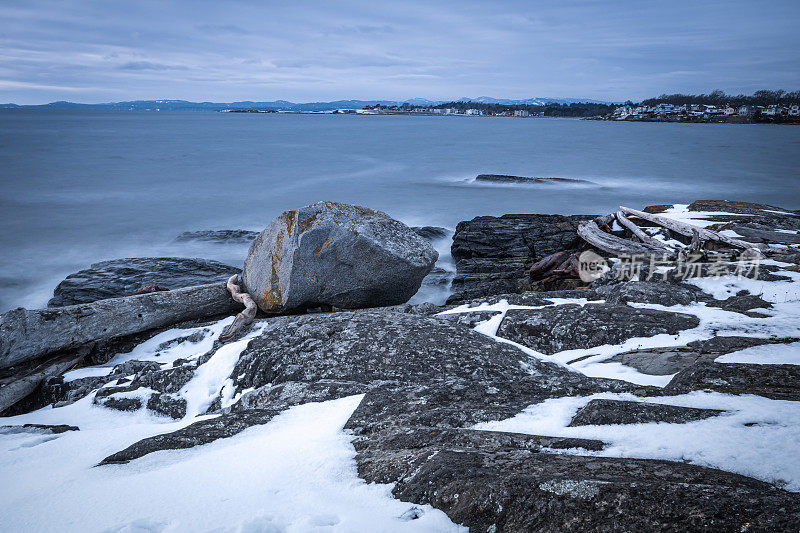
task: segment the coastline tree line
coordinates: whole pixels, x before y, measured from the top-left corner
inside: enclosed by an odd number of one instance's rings
[[[703,105],[759,106],[800,104],[800,90],[789,92],[782,90],[762,90],[756,91],[751,95],[730,95],[721,90],[715,90],[708,94],[663,94],[658,97],[644,100],[639,105],[648,106],[654,106],[659,104],[690,105],[694,104]],[[637,105],[628,100],[625,105]]]

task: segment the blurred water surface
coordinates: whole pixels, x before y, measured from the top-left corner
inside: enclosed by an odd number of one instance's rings
[[[169,255],[213,258],[236,265],[242,263],[247,246],[175,241],[175,235],[188,230],[241,228],[259,230],[282,211],[324,199],[359,204],[384,211],[410,225],[437,225],[454,228],[458,221],[478,216],[511,213],[606,213],[621,204],[637,207],[658,203],[688,203],[696,199],[718,198],[770,203],[789,209],[800,209],[800,126],[624,123],[556,119],[200,113],[28,110],[1,110],[0,123],[0,312],[16,306],[43,307],[62,277],[96,261],[120,257]],[[470,182],[479,172],[583,179],[593,184],[518,186],[482,185]]]

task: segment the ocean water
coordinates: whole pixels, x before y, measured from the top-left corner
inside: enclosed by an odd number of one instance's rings
[[[460,220],[507,213],[606,213],[621,204],[634,207],[660,203],[683,203],[709,198],[764,202],[791,209],[800,209],[800,130],[799,126],[692,124],[623,123],[560,119],[193,113],[21,110],[1,110],[0,125],[0,312],[19,306],[44,307],[56,284],[70,273],[101,260],[137,256],[207,257],[239,266],[245,257],[247,246],[175,241],[180,232],[207,229],[262,229],[280,212],[321,200],[355,203],[382,210],[410,225],[437,225],[453,229]],[[589,180],[592,184],[484,185],[471,181],[480,172]]]

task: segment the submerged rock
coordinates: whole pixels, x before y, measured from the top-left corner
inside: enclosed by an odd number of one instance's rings
[[[239,229],[232,229],[228,230],[207,230],[184,232],[177,236],[176,240],[180,242],[195,241],[200,241],[224,244],[246,244],[251,242],[258,236],[259,232]]]
[[[476,176],[475,181],[480,182],[502,183],[511,184],[575,184],[594,185],[595,183],[587,180],[571,178],[547,177],[530,177],[510,175],[486,174],[481,174]]]
[[[422,226],[420,227],[411,227],[412,230],[422,237],[428,240],[432,241],[446,238],[451,232],[445,228],[441,227],[433,226]]]
[[[394,305],[406,302],[417,292],[423,279],[430,271],[439,256],[429,242],[400,222],[383,213],[362,207],[330,202],[319,202],[309,206],[286,212],[274,220],[253,242],[245,262],[243,280],[248,291],[264,312],[278,313],[327,305],[347,309]]]
[[[231,275],[239,273],[241,269],[226,265],[212,260],[193,258],[159,257],[161,258],[130,258],[110,260],[93,264],[88,268],[70,275],[59,284],[54,291],[54,296],[48,303],[48,307],[60,307],[131,295],[143,286],[156,285],[169,289],[174,289],[227,280]]]

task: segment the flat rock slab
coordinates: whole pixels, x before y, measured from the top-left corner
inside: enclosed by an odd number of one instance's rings
[[[604,299],[611,304],[625,304],[629,302],[655,304],[667,306],[688,305],[696,301],[702,293],[695,287],[684,284],[660,281],[628,281],[593,287],[598,297]]]
[[[93,302],[99,300],[132,295],[138,289],[144,286],[153,284],[173,289],[226,281],[231,275],[240,273],[241,269],[210,260],[168,257],[157,258],[132,258],[118,259],[96,263],[85,269],[70,275],[59,284],[54,291],[54,296],[48,303],[48,307],[60,307]]]
[[[755,346],[771,343],[775,340],[744,337],[733,337],[721,336],[705,340],[690,342],[685,346],[662,348],[654,348],[631,351],[619,354],[608,360],[610,362],[618,362],[631,367],[645,374],[654,375],[671,375],[688,368],[697,363],[704,362],[712,362],[722,355]],[[781,343],[794,341],[796,339],[782,339]]]
[[[546,354],[553,354],[565,350],[590,348],[608,344],[615,345],[635,337],[650,337],[661,334],[675,335],[683,330],[694,328],[699,324],[699,319],[692,315],[632,307],[625,305],[601,304],[588,304],[584,306],[566,304],[534,310],[516,309],[508,311],[498,331],[498,335]]]
[[[779,400],[800,400],[800,365],[760,365],[719,363],[707,362],[696,364],[678,373],[663,390],[669,394],[681,394],[696,390],[711,390],[731,394],[752,394]]]
[[[252,410],[244,413],[234,413],[194,423],[180,430],[170,433],[158,435],[141,440],[121,451],[113,454],[102,460],[98,465],[117,464],[125,463],[156,451],[164,450],[185,449],[209,443],[221,438],[226,438],[237,434],[249,427],[266,423],[279,413],[277,411],[257,410]]]
[[[263,333],[251,341],[242,354],[231,376],[237,391],[285,382],[328,380],[349,381],[367,384],[389,381],[400,383],[423,383],[440,382],[458,387],[468,385],[498,386],[507,391],[513,382],[528,378],[540,383],[542,389],[554,389],[573,385],[604,387],[606,382],[586,377],[548,362],[530,358],[522,351],[464,327],[441,319],[418,315],[377,310],[366,310],[320,315],[305,315],[270,319]]]
[[[478,333],[464,326],[429,316],[385,310],[363,310],[359,311],[269,318],[262,334],[250,341],[231,374],[236,393],[243,393],[240,403],[225,410],[229,414],[254,410],[278,411],[300,403],[329,400],[355,394],[367,394],[358,411],[366,417],[359,431],[376,432],[379,427],[462,427],[485,421],[509,418],[531,404],[553,397],[591,394],[597,392],[636,392],[642,388],[622,381],[591,378],[551,363],[529,358],[521,350]],[[200,442],[221,433],[206,431],[206,426],[194,424],[180,431],[174,439],[165,435],[137,446],[135,455],[128,452],[117,458],[149,453],[174,442]],[[141,382],[157,386],[170,371],[147,372],[117,391],[122,392],[138,388]],[[117,389],[101,389],[101,396],[113,397]],[[210,413],[219,408],[218,401],[213,404]],[[170,380],[162,388],[167,391]]]
[[[37,432],[59,434],[71,431],[79,431],[79,427],[63,424],[56,425],[36,424],[25,424],[23,425],[6,425],[0,426],[0,433],[14,433]]]
[[[590,425],[638,424],[654,422],[675,423],[684,423],[708,418],[719,415],[725,411],[709,409],[701,409],[670,405],[639,402],[602,399],[591,400],[591,401],[576,413],[569,425],[571,427]]]
[[[505,446],[493,449],[487,445],[456,449],[446,446],[435,446],[414,450],[375,455],[363,448],[357,456],[359,475],[369,481],[396,483],[392,492],[398,499],[431,505],[446,512],[454,522],[468,526],[471,531],[671,531],[678,532],[703,530],[738,531],[758,530],[763,531],[791,531],[800,527],[800,496],[742,476],[690,465],[663,461],[578,456],[534,452],[524,443],[518,447]]]

